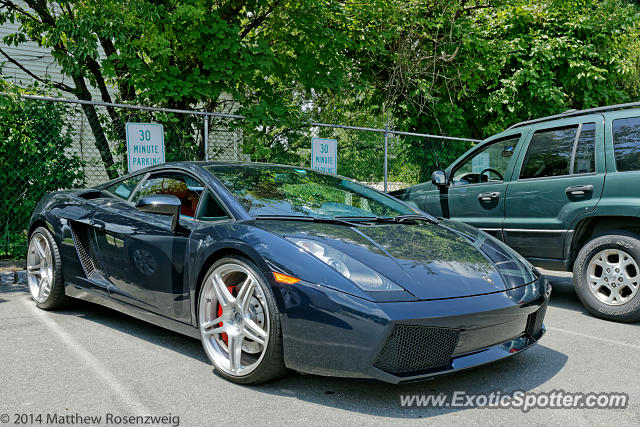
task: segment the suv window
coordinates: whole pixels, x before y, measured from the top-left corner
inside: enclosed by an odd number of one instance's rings
[[[584,173],[591,173],[595,171],[595,123],[587,123],[583,124],[536,131],[532,137],[525,156],[520,173],[519,179],[562,176],[566,175]]]
[[[173,195],[179,198],[181,202],[181,215],[194,218],[200,197],[205,187],[194,179],[186,175],[178,173],[158,173],[150,176],[141,186],[133,198],[135,204],[140,198],[157,194],[168,194]]]
[[[574,174],[591,173],[595,172],[595,132],[596,128],[595,123],[584,123],[581,128],[575,151],[575,155],[572,172]]]
[[[615,158],[617,171],[629,171],[640,170],[640,117],[633,117],[631,118],[617,119],[613,121],[613,138]]]
[[[140,174],[118,182],[107,187],[105,190],[114,195],[120,198],[127,200],[142,178],[145,174]]]
[[[517,135],[506,139],[500,140],[492,143],[476,153],[456,169],[454,170],[451,185],[456,186],[461,186],[479,183],[499,183],[503,182],[509,162],[519,139],[521,135]]]
[[[535,132],[532,137],[524,159],[520,174],[520,179],[558,176],[570,174],[570,163],[578,125],[573,126]]]

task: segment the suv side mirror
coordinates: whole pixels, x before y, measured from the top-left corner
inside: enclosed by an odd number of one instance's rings
[[[167,194],[157,194],[144,197],[138,200],[135,207],[138,211],[148,213],[172,216],[172,223],[171,228],[174,232],[176,230],[181,209],[181,202],[179,198],[173,195]]]
[[[431,176],[431,180],[433,184],[440,187],[446,185],[446,175],[444,171],[443,171],[437,170],[439,171],[434,171]]]

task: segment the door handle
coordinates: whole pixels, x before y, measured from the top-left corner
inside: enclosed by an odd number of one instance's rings
[[[565,192],[568,194],[572,195],[579,196],[583,195],[588,192],[593,192],[595,186],[591,185],[577,185],[575,186],[570,186],[566,188]]]
[[[482,202],[489,202],[500,197],[500,192],[485,192],[487,193],[482,193],[478,194],[478,200]]]

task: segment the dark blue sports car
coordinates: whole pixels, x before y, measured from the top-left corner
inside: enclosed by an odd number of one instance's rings
[[[207,355],[220,375],[238,383],[253,384],[279,377],[289,369],[312,374],[373,378],[395,383],[429,377],[498,360],[532,346],[544,333],[543,320],[551,288],[547,281],[522,257],[489,235],[465,225],[432,217],[394,198],[347,179],[302,168],[266,164],[165,163],[90,189],[62,191],[46,195],[37,205],[29,226],[28,281],[33,298],[40,309],[60,308],[70,297],[96,302],[169,329],[201,339]]]

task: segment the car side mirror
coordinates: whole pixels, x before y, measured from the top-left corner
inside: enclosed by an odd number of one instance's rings
[[[135,207],[138,211],[148,213],[172,216],[172,223],[171,227],[172,231],[175,231],[178,225],[178,221],[181,209],[181,202],[179,198],[173,195],[167,194],[157,194],[140,198],[136,204]]]
[[[437,170],[439,171],[434,171],[431,176],[432,183],[437,186],[441,187],[446,185],[446,175],[444,171],[441,171]]]

